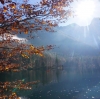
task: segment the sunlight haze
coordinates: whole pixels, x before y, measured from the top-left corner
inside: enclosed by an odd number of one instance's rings
[[[71,7],[74,12],[74,18],[73,16],[69,18],[68,19],[65,23],[60,23],[59,26],[65,26],[75,23],[80,26],[86,26],[90,25],[93,19],[95,18],[99,18],[100,16],[100,9],[99,11],[100,7],[100,1],[98,0],[74,0],[74,1],[71,5]],[[35,4],[41,1],[42,0],[35,0],[37,1],[33,0],[32,0],[27,1],[31,4]]]
[[[74,17],[70,17],[66,23],[63,23],[59,25],[61,26],[65,26],[75,23],[80,26],[86,26],[90,25],[93,19],[95,18],[99,18],[100,16],[100,9],[99,11],[100,7],[100,1],[98,0],[77,0],[79,1],[74,1],[71,5],[73,11],[74,9],[74,15],[75,13]]]

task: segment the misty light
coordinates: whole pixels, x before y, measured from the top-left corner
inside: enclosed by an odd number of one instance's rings
[[[95,2],[91,0],[82,0],[78,5],[76,9],[76,15],[79,19],[85,21],[83,20],[87,20],[87,21],[94,16],[95,6]]]

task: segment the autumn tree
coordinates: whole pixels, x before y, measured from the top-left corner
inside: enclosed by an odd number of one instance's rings
[[[36,4],[29,4],[27,0],[25,2],[25,0],[21,3],[14,2],[14,0],[0,0],[0,68],[2,71],[2,66],[5,67],[9,63],[9,59],[17,59],[16,56],[20,54],[22,55],[20,56],[27,58],[32,54],[37,54],[41,56],[43,56],[43,52],[46,50],[52,49],[55,46],[50,45],[37,47],[33,46],[35,45],[23,43],[23,41],[15,38],[13,38],[17,35],[23,34],[27,35],[27,40],[30,39],[34,38],[33,33],[34,35],[34,32],[45,30],[46,31],[53,31],[53,27],[57,26],[60,23],[58,22],[63,22],[71,15],[70,4],[74,0],[43,0]],[[13,65],[8,65],[8,67],[6,68],[14,67]]]

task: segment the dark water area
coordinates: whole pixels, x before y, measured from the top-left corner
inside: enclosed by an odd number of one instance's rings
[[[19,97],[20,95],[20,99],[100,99],[100,72],[98,71],[84,71],[84,72],[73,70],[64,69],[62,70],[32,70],[16,72],[8,72],[3,74],[2,72],[0,75],[0,82],[10,81],[10,82],[18,80],[24,80],[26,82],[36,81],[38,80],[39,82],[37,84],[33,85],[31,90],[16,91],[18,95]]]

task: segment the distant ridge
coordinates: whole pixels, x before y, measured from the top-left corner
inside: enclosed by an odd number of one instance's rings
[[[55,28],[55,32],[56,31],[58,32],[50,33],[49,33],[45,31],[41,31],[36,34],[40,37],[38,38],[36,38],[29,41],[29,43],[31,43],[37,46],[46,45],[55,45],[58,47],[53,50],[51,50],[59,54],[66,55],[72,55],[74,52],[74,55],[88,55],[86,56],[91,55],[91,56],[95,55],[99,55],[100,53],[100,38],[99,40],[100,32],[100,21],[99,19],[95,19],[91,22],[90,26],[87,27],[79,26],[76,24],[71,24],[67,26],[59,27],[59,26]],[[24,37],[23,35],[20,37]]]

